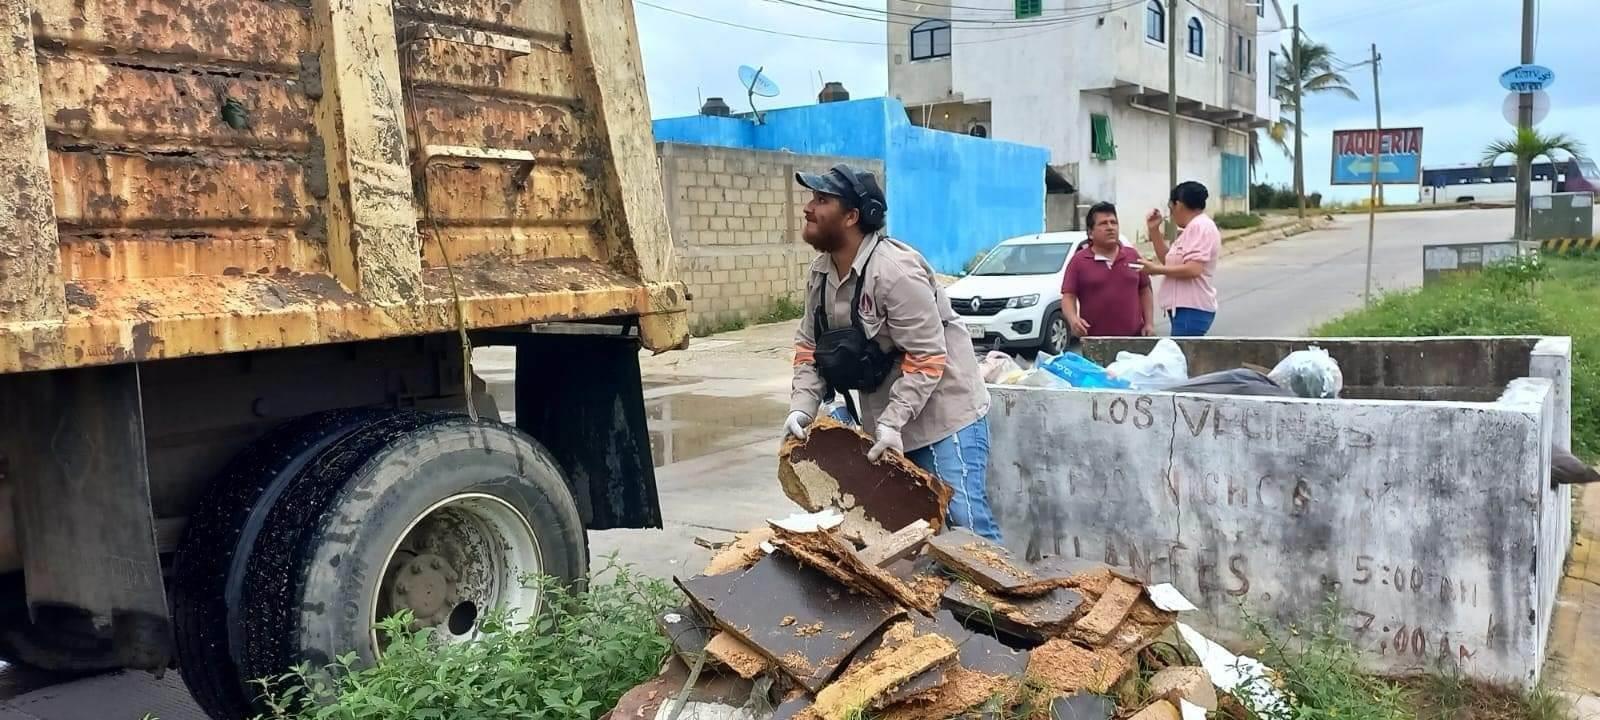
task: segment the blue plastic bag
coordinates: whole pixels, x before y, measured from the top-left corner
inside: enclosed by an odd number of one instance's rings
[[[1128,382],[1109,376],[1105,368],[1075,353],[1067,352],[1043,362],[1040,366],[1069,383],[1073,388],[1127,389],[1131,387]]]

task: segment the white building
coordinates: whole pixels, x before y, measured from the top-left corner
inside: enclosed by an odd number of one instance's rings
[[[1052,153],[1051,166],[1077,189],[1080,203],[1107,200],[1118,203],[1124,223],[1137,222],[1152,207],[1164,207],[1169,193],[1167,91],[1169,42],[1177,42],[1179,180],[1199,180],[1211,190],[1213,213],[1248,210],[1249,132],[1278,118],[1270,81],[1274,66],[1282,62],[1280,47],[1285,24],[1277,0],[964,0],[958,3],[887,0],[889,93],[904,102],[914,124],[1047,147]],[[1169,38],[1169,12],[1178,12],[1177,38]]]

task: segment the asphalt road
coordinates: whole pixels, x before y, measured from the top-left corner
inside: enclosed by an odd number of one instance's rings
[[[591,532],[591,550],[597,570],[610,553],[658,578],[694,573],[709,555],[694,539],[727,540],[733,531],[753,527],[788,504],[774,480],[777,435],[787,407],[792,327],[768,325],[697,342],[690,350],[641,360],[648,385],[646,392],[666,530]],[[1212,335],[1295,335],[1361,304],[1367,239],[1365,216],[1342,216],[1329,228],[1227,256],[1222,260],[1217,277],[1221,308]],[[140,672],[61,682],[0,671],[0,720],[139,720],[149,713],[163,720],[204,720],[174,672],[159,680]],[[1424,244],[1494,240],[1504,236],[1511,223],[1511,210],[1453,210],[1379,215],[1374,261],[1375,289],[1400,289],[1421,283],[1421,248]],[[510,355],[490,349],[476,361],[481,374],[498,392],[511,380]]]

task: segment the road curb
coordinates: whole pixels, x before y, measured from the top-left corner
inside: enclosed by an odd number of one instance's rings
[[[1272,228],[1225,239],[1221,255],[1225,256],[1253,249],[1296,235],[1328,227],[1333,221],[1326,217],[1316,217]]]

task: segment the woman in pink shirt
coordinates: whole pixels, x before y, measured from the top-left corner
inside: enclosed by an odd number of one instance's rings
[[[1157,294],[1157,301],[1169,317],[1172,337],[1204,336],[1212,326],[1217,310],[1217,297],[1213,282],[1221,244],[1220,230],[1204,212],[1209,193],[1203,184],[1193,181],[1186,181],[1176,186],[1170,194],[1169,207],[1174,222],[1181,230],[1177,240],[1169,247],[1162,233],[1162,212],[1158,209],[1153,209],[1147,218],[1147,226],[1155,251],[1155,260],[1145,262],[1142,271],[1148,274],[1164,276]]]

